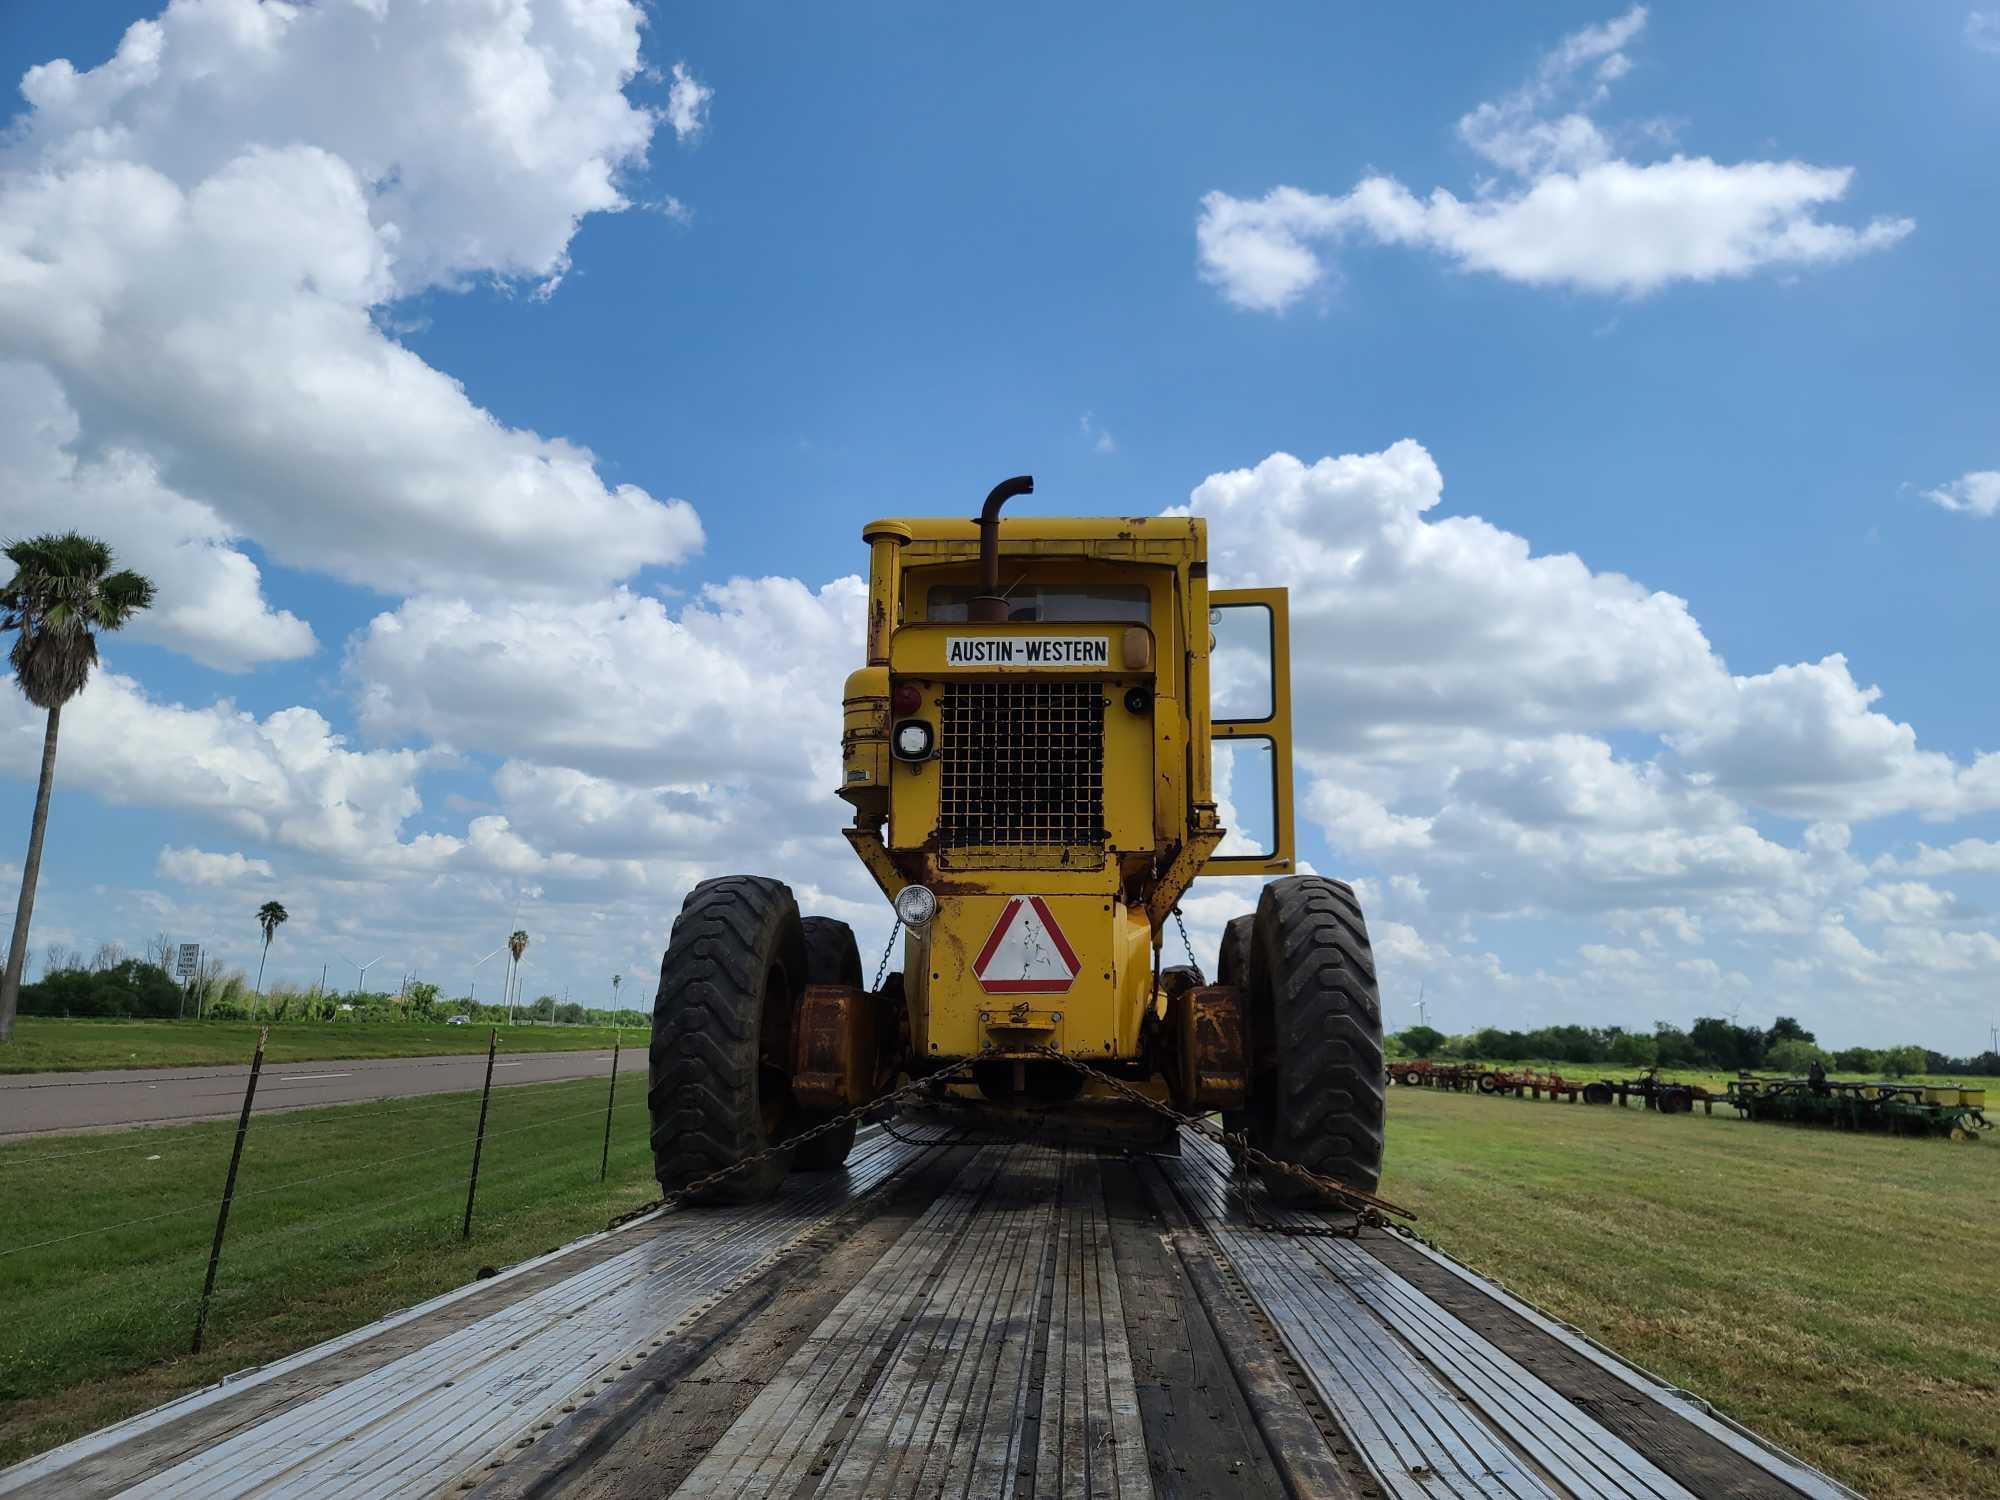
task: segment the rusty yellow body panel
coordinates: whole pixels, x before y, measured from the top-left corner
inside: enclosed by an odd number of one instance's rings
[[[1144,1076],[1165,1046],[1166,998],[1157,985],[1161,933],[1189,884],[1202,872],[1267,875],[1291,869],[1290,726],[1283,590],[1209,593],[1205,521],[1195,516],[999,519],[996,584],[982,579],[979,522],[955,517],[872,521],[866,665],[847,681],[840,795],[856,808],[847,836],[887,896],[921,884],[936,898],[933,916],[905,932],[903,979],[914,1068],[955,1058],[1023,1058],[1044,1045]],[[1271,714],[1257,721],[1214,721],[1209,708],[1213,608],[1269,610],[1273,651]],[[1210,763],[1213,738],[1268,739],[1279,774],[1272,847],[1246,857],[1232,849],[1216,805]]]
[[[1078,1056],[1125,1058],[1138,1056],[1142,1021],[1152,1002],[1151,926],[1144,913],[1109,895],[1015,888],[1036,883],[1012,873],[983,883],[1011,888],[986,894],[940,893],[938,914],[925,929],[906,935],[904,972],[917,1052],[936,1057],[957,1057],[1046,1045]],[[1006,953],[986,950],[1011,907],[1039,901],[1038,939],[1051,951],[1046,960],[1005,966]]]

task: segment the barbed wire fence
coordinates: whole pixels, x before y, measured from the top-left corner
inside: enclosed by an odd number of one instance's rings
[[[228,1314],[284,1317],[291,1292],[311,1298],[372,1256],[406,1257],[506,1238],[526,1223],[559,1218],[563,1204],[575,1204],[575,1222],[602,1224],[603,1209],[646,1162],[645,1076],[615,1035],[610,1072],[551,1082],[494,1083],[498,1028],[490,1034],[483,1086],[449,1095],[257,1110],[266,1030],[249,1062],[236,1120],[130,1126],[132,1139],[106,1143],[101,1135],[0,1145],[0,1302],[19,1311],[13,1338],[0,1335],[0,1377],[17,1389],[36,1386],[32,1366],[60,1367],[60,1345],[77,1343],[139,1362],[180,1352],[197,1355]]]

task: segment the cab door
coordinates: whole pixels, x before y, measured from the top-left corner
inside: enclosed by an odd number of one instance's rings
[[[1293,803],[1288,594],[1284,588],[1216,590],[1209,592],[1210,652],[1209,656],[1211,784],[1226,837],[1203,866],[1202,874],[1270,876],[1291,873],[1295,862]]]

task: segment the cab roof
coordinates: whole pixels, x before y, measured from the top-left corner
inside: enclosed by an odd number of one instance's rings
[[[1205,551],[1206,522],[1198,516],[1081,517],[1003,516],[997,524],[1001,547],[1030,547],[1039,542],[1071,543],[1112,542],[1191,546],[1198,557]],[[919,549],[926,551],[954,551],[960,545],[977,550],[978,522],[970,517],[881,518],[868,523],[861,532],[864,542],[893,538],[908,543],[945,545]]]

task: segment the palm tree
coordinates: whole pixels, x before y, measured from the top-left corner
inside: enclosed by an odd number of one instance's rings
[[[518,981],[518,970],[520,961],[529,944],[529,937],[525,930],[515,929],[506,943],[511,956],[508,1003],[509,1009],[509,1023],[512,1023],[513,996],[514,988]]]
[[[263,944],[256,990],[257,995],[261,1000],[261,982],[269,947],[278,927],[288,920],[288,912],[282,904],[274,899],[263,904],[255,916],[262,932]]]
[[[0,1043],[11,1039],[47,822],[62,706],[81,691],[98,659],[95,633],[116,630],[153,602],[154,584],[132,571],[113,572],[111,548],[95,539],[71,531],[8,543],[3,550],[17,571],[0,594],[0,627],[17,632],[9,656],[16,684],[33,705],[46,711],[47,720],[38,789],[11,944],[0,989]]]

